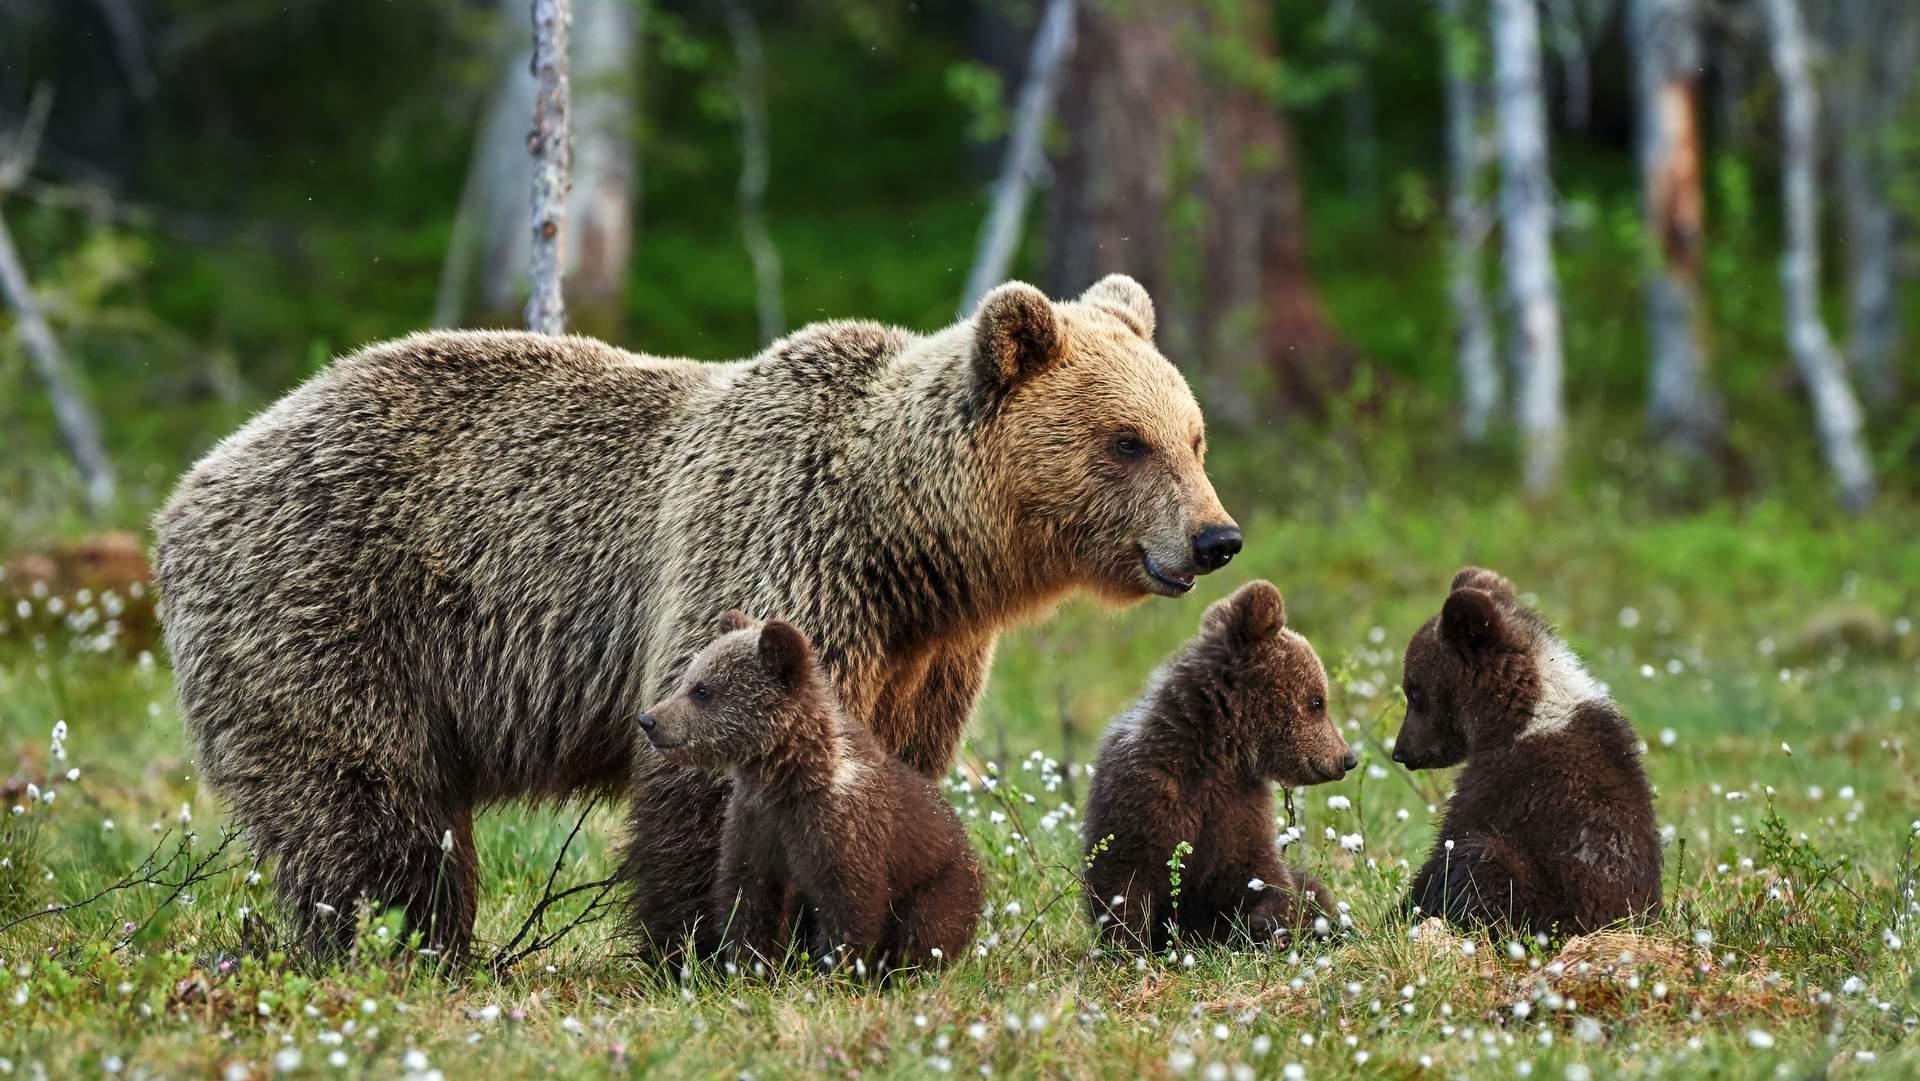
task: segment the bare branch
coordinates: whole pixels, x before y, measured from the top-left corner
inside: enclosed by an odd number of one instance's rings
[[[137,15],[128,0],[96,0],[112,34],[121,67],[136,98],[142,102],[150,101],[158,90],[158,81],[147,50],[146,38]]]
[[[608,909],[607,896],[619,881],[618,875],[577,885],[555,892],[554,887],[569,851],[597,803],[589,802],[582,810],[557,855],[539,898],[511,939],[497,950],[488,966],[496,974],[503,973],[528,957],[545,951],[581,925],[601,919]],[[596,891],[592,899],[567,923],[554,933],[543,933],[544,918],[548,911],[563,900],[588,891]]]
[[[49,85],[43,83],[36,86],[21,127],[13,136],[0,143],[0,193],[10,192],[22,184],[31,170],[38,154],[39,144],[45,129],[53,101],[53,91]]]
[[[737,84],[741,124],[742,166],[737,193],[743,239],[755,271],[757,312],[762,344],[769,344],[784,332],[784,314],[779,254],[766,225],[765,200],[770,164],[765,84],[765,60],[757,23],[746,0],[727,0],[726,13],[738,65]]]

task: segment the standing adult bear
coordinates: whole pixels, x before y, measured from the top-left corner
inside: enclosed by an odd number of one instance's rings
[[[668,691],[728,608],[789,620],[811,637],[844,705],[915,769],[932,776],[947,769],[986,677],[998,631],[1080,589],[1121,601],[1181,593],[1236,554],[1241,538],[1203,472],[1203,418],[1180,374],[1152,346],[1153,304],[1133,279],[1113,275],[1065,304],[1015,282],[990,292],[971,318],[930,336],[860,321],[809,325],[748,360],[720,364],[639,356],[590,339],[501,332],[426,333],[371,347],[334,364],[217,446],[188,473],[157,520],[156,570],[180,702],[204,774],[270,857],[284,913],[315,948],[343,943],[361,897],[395,905],[444,949],[467,947],[478,897],[472,812],[496,801],[626,793],[632,800],[623,872],[631,885],[634,929],[661,950],[678,945],[702,911],[714,870],[728,783],[669,765],[640,740],[635,717]]]

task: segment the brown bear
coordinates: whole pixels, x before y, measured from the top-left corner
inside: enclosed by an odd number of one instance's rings
[[[1168,947],[1176,927],[1181,941],[1225,942],[1241,927],[1257,942],[1268,943],[1333,908],[1322,885],[1282,862],[1276,843],[1272,785],[1308,785],[1337,780],[1357,763],[1327,711],[1327,674],[1308,640],[1286,627],[1283,597],[1270,582],[1256,580],[1208,608],[1197,635],[1153,677],[1142,699],[1110,726],[1097,755],[1083,826],[1085,899],[1106,943],[1155,952]],[[1178,896],[1173,895],[1171,859],[1182,841],[1192,847],[1180,859]]]
[[[721,636],[693,659],[670,696],[636,719],[654,746],[676,763],[732,777],[709,926],[702,935],[702,953],[721,948],[733,960],[777,965],[786,958],[793,931],[806,927],[804,947],[813,959],[879,973],[960,957],[973,938],[983,897],[982,872],[957,814],[931,781],[882,748],[869,730],[843,712],[803,633],[784,621],[757,622],[734,610],[722,617]]]
[[[1618,921],[1659,911],[1663,855],[1649,787],[1633,727],[1541,615],[1519,603],[1508,580],[1481,568],[1465,568],[1456,576],[1440,615],[1429,620],[1413,638],[1404,658],[1403,688],[1408,708],[1392,757],[1413,770],[1466,764],[1446,807],[1430,856],[1415,877],[1407,904],[1464,926],[1505,925],[1528,933],[1587,933]]]
[[[623,793],[632,797],[625,863],[634,930],[657,950],[678,945],[707,905],[728,785],[642,751],[635,717],[669,690],[727,608],[779,614],[806,631],[843,706],[913,768],[932,776],[948,766],[985,678],[998,632],[1080,590],[1117,600],[1181,595],[1238,551],[1240,535],[1206,479],[1202,415],[1180,373],[1152,346],[1153,305],[1135,281],[1115,275],[1061,304],[1018,282],[994,289],[971,317],[929,336],[860,321],[806,326],[745,361],[710,363],[640,356],[590,339],[503,332],[431,332],[372,347],[335,363],[215,447],[184,479],[157,519],[156,574],[181,707],[204,775],[276,865],[282,907],[312,944],[340,942],[359,897],[397,905],[437,943],[458,950],[470,934],[477,896],[472,813],[499,801]]]

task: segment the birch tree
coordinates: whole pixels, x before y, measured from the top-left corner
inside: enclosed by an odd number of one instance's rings
[[[1897,391],[1896,361],[1901,338],[1898,286],[1898,220],[1889,198],[1892,176],[1887,144],[1911,88],[1912,71],[1920,56],[1920,14],[1912,0],[1836,0],[1830,9],[1835,42],[1829,113],[1834,122],[1843,228],[1849,320],[1846,352],[1848,365],[1870,403],[1892,404]]]
[[[1702,164],[1697,117],[1697,76],[1701,63],[1696,0],[1632,0],[1629,12],[1630,51],[1635,61],[1639,116],[1638,147],[1644,218],[1650,249],[1645,292],[1650,341],[1649,420],[1656,433],[1678,446],[1705,451],[1719,440],[1721,411],[1709,382],[1701,277],[1704,242]]]
[[[1557,484],[1564,437],[1562,332],[1552,249],[1553,199],[1549,171],[1538,18],[1534,0],[1493,0],[1491,6],[1497,117],[1502,168],[1500,200],[1507,292],[1512,314],[1512,349],[1518,381],[1517,414],[1526,445],[1525,486],[1530,495],[1544,495]]]
[[[1773,64],[1780,88],[1785,246],[1781,266],[1789,348],[1812,404],[1818,434],[1845,507],[1863,510],[1873,499],[1874,481],[1862,438],[1860,408],[1833,345],[1819,308],[1818,159],[1818,102],[1808,63],[1808,35],[1796,0],[1764,0]]]
[[[1049,0],[1033,43],[1002,165],[993,187],[988,215],[983,223],[973,265],[966,280],[958,311],[962,317],[969,316],[985,293],[1008,277],[1023,230],[1025,211],[1032,186],[1045,167],[1043,136],[1052,112],[1060,78],[1073,46],[1076,0]]]
[[[727,0],[726,13],[737,62],[736,85],[741,130],[742,164],[737,193],[743,240],[754,270],[756,285],[756,309],[762,345],[771,343],[783,333],[785,324],[780,259],[766,223],[765,198],[770,168],[767,107],[765,93],[765,62],[757,22],[746,0]]]
[[[531,294],[525,311],[529,328],[547,334],[563,334],[566,320],[562,289],[567,195],[569,191],[571,156],[569,57],[571,22],[571,0],[533,0],[534,70],[538,83],[529,148],[535,162],[531,193]]]
[[[1498,407],[1502,381],[1496,360],[1493,322],[1482,284],[1481,250],[1488,231],[1488,214],[1479,197],[1486,164],[1482,126],[1483,71],[1484,59],[1476,24],[1467,18],[1468,0],[1440,0],[1440,37],[1443,50],[1449,178],[1448,213],[1452,233],[1449,268],[1449,295],[1456,322],[1456,350],[1462,378],[1464,403],[1463,433],[1470,442],[1482,442]]]

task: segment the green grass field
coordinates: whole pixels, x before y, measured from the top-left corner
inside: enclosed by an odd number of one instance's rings
[[[1314,458],[1266,445],[1216,467],[1251,539],[1247,553],[1193,596],[1112,613],[1076,605],[1005,640],[953,791],[988,866],[990,906],[975,957],[885,989],[831,976],[785,976],[771,983],[711,971],[657,972],[623,957],[609,921],[588,923],[498,977],[480,968],[449,975],[373,921],[347,964],[309,972],[273,950],[270,866],[254,878],[238,844],[220,852],[221,805],[195,781],[163,663],[102,635],[104,598],[29,598],[0,612],[0,747],[9,777],[0,846],[0,922],[108,890],[160,845],[150,880],[0,931],[0,1072],[24,1076],[520,1076],[534,1073],[679,1076],[1462,1077],[1911,1077],[1920,1071],[1920,930],[1913,890],[1920,775],[1913,758],[1920,706],[1920,510],[1896,493],[1870,518],[1837,521],[1817,492],[1677,514],[1603,481],[1556,505],[1530,508],[1453,463],[1457,484],[1365,483],[1387,449]],[[1669,835],[1665,916],[1637,932],[1543,945],[1411,930],[1392,914],[1449,778],[1402,771],[1381,750],[1399,722],[1398,651],[1465,561],[1503,569],[1555,619],[1640,728]],[[1304,837],[1289,852],[1348,902],[1352,926],[1285,952],[1208,949],[1145,960],[1099,956],[1075,886],[1080,768],[1107,719],[1131,700],[1154,665],[1192,631],[1206,602],[1254,575],[1273,579],[1335,676],[1335,710],[1365,765],[1343,782],[1290,794]],[[510,939],[542,892],[579,809],[510,807],[488,814],[480,831],[485,887],[479,932],[489,949]],[[619,816],[599,807],[559,866],[556,889],[607,874]],[[1333,837],[1359,833],[1358,853]]]

